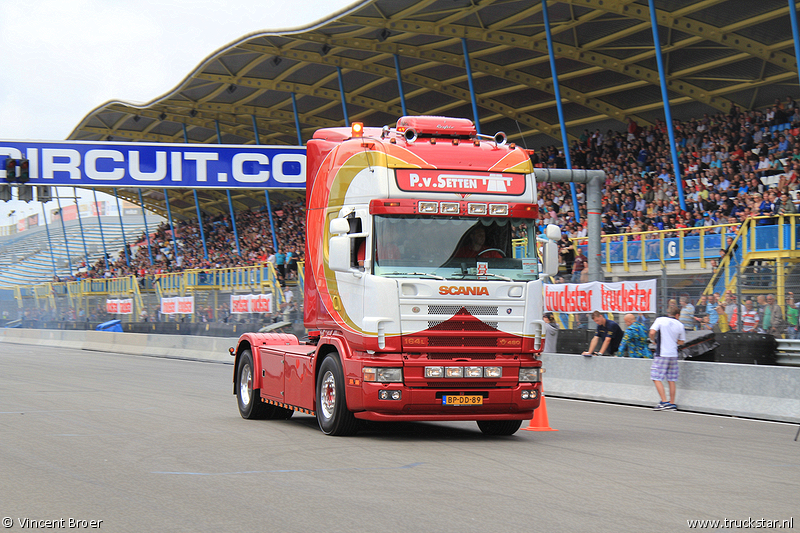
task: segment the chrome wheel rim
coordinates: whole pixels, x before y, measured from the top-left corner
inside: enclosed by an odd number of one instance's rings
[[[333,416],[334,412],[336,397],[336,383],[332,371],[327,371],[323,377],[320,390],[320,405],[324,418],[329,419]]]
[[[243,405],[245,406],[250,405],[252,396],[252,372],[249,364],[244,364],[240,371],[239,394]]]

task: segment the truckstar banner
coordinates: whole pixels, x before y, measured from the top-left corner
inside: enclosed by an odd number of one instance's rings
[[[545,295],[545,309],[552,312],[569,313],[589,313],[595,311],[618,313],[656,313],[656,280],[645,280],[645,281],[610,283],[596,282],[577,284],[544,285]]]
[[[106,299],[106,309],[109,314],[133,314],[133,299]]]
[[[193,314],[195,309],[194,306],[194,299],[193,295],[188,297],[181,297],[161,298],[161,315],[180,314]]]
[[[29,185],[93,187],[204,188],[240,188],[305,188],[306,149],[298,146],[224,145],[192,144],[85,142],[0,141],[0,164],[8,158],[29,160]],[[6,177],[5,165],[1,164],[0,180]]]

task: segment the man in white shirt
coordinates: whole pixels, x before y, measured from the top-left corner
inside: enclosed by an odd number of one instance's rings
[[[649,336],[656,344],[654,355],[654,360],[651,367],[651,376],[661,400],[654,410],[676,410],[675,398],[676,394],[676,383],[679,375],[678,362],[678,347],[684,345],[686,337],[684,327],[677,317],[681,314],[678,305],[669,305],[666,316],[657,318],[652,325],[649,332]],[[668,382],[670,398],[667,402],[663,380]]]

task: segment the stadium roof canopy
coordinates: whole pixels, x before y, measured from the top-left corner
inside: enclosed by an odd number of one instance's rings
[[[541,2],[534,0],[368,0],[357,3],[306,28],[252,33],[210,55],[171,92],[142,105],[112,100],[89,112],[68,138],[87,141],[184,142],[184,126],[189,143],[255,144],[254,121],[261,144],[298,144],[293,101],[294,96],[304,142],[317,128],[345,125],[339,77],[341,71],[348,118],[373,126],[395,123],[402,113],[395,58],[401,75],[408,113],[473,117],[463,42],[468,50],[481,130],[489,135],[504,130],[511,140],[531,148],[561,143]],[[733,103],[745,109],[767,105],[790,94],[798,96],[798,76],[787,0],[655,0],[673,117],[683,119],[728,110]],[[573,139],[585,129],[622,130],[627,116],[644,126],[664,117],[647,0],[570,0],[548,2],[566,128]],[[171,206],[185,216],[193,216],[194,204],[190,193],[170,195]],[[213,213],[227,211],[227,199],[218,193],[204,192],[202,205]],[[263,197],[235,196],[239,209],[263,205]],[[164,196],[153,190],[148,195],[156,211]],[[131,191],[119,195],[137,201]]]

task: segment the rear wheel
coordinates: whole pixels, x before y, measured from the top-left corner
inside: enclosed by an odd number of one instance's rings
[[[246,419],[263,419],[272,418],[274,411],[274,406],[261,402],[260,389],[253,389],[254,377],[254,367],[252,354],[250,350],[245,350],[241,353],[239,364],[236,375],[236,392],[239,411],[242,417]]]
[[[343,369],[337,353],[332,351],[323,361],[319,371],[316,389],[316,415],[320,428],[325,434],[335,436],[345,436],[355,434],[358,428],[357,420],[347,408]]]
[[[521,420],[501,420],[499,421],[478,421],[477,424],[481,431],[486,435],[499,436],[505,436],[514,434],[520,427],[522,422]]]

